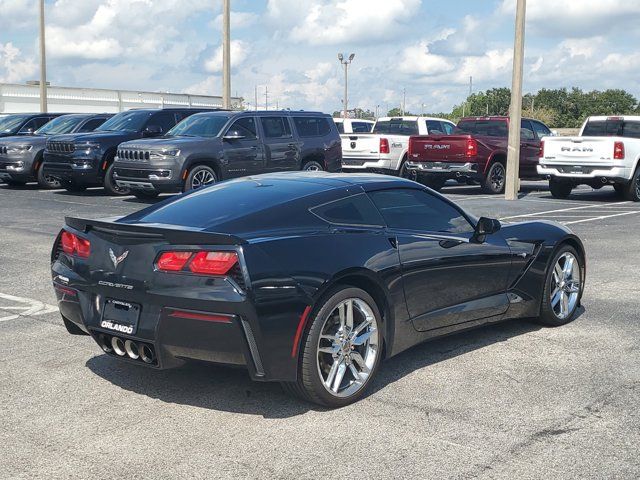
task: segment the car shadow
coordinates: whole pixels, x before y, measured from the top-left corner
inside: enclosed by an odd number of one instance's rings
[[[200,363],[188,363],[180,368],[168,370],[155,370],[125,362],[104,354],[89,359],[85,364],[93,373],[119,387],[129,391],[165,402],[236,413],[259,415],[265,418],[287,418],[303,414],[309,411],[326,411],[326,409],[300,400],[285,393],[278,383],[252,382],[245,370]],[[374,393],[419,369],[540,329],[539,325],[520,320],[515,320],[455,334],[419,345],[384,362],[369,393]]]

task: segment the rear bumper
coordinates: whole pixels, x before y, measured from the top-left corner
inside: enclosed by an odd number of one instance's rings
[[[459,163],[437,162],[415,162],[407,161],[406,165],[407,169],[420,173],[424,173],[440,175],[449,175],[453,177],[461,174],[468,175],[478,175],[480,170],[477,163]]]
[[[583,181],[589,181],[604,178],[614,180],[627,181],[631,179],[633,172],[631,168],[612,164],[591,165],[579,164],[566,164],[545,162],[541,161],[537,168],[538,175],[558,177]]]
[[[342,162],[342,171],[348,171],[353,170],[357,171],[368,170],[372,171],[389,170],[397,170],[397,166],[393,160],[384,158],[376,159],[352,157],[343,157]]]

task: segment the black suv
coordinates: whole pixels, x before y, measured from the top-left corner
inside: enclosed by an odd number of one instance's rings
[[[65,113],[21,113],[17,114],[12,114],[0,117],[0,137],[5,137],[19,135],[30,135],[53,119],[64,114]]]
[[[128,142],[120,145],[114,165],[116,183],[121,187],[129,189],[138,197],[154,197],[160,192],[185,191],[226,179],[268,172],[294,170],[323,170],[333,172],[340,171],[342,155],[341,142],[336,126],[329,115],[317,112],[289,111],[253,111],[241,112],[220,111],[193,115],[176,126],[168,134],[168,138]]]
[[[48,137],[61,134],[91,132],[104,123],[113,114],[68,114],[55,118],[37,130],[31,135],[18,135],[0,139],[0,178],[10,185],[17,186],[24,185],[27,181],[37,180],[40,186],[44,188],[58,188],[60,184],[56,180],[45,176],[41,167],[46,143]]]
[[[119,144],[130,140],[164,135],[179,122],[195,113],[206,111],[201,109],[175,108],[164,109],[148,109],[130,110],[117,114],[91,133],[62,135],[51,138],[46,143],[43,168],[44,174],[59,180],[64,188],[70,191],[80,191],[89,186],[103,186],[110,194],[128,194],[127,190],[118,187],[113,180],[113,160]]]

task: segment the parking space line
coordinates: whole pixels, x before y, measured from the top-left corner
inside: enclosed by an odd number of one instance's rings
[[[629,212],[625,212],[611,215],[607,215],[598,217],[589,218],[578,220],[567,222],[561,222],[566,225],[567,225],[587,222],[612,218],[622,216],[636,214],[640,213],[640,211],[631,211]]]
[[[37,300],[0,293],[0,298],[8,301],[17,303],[20,305],[0,306],[0,311],[5,312],[10,314],[0,318],[0,322],[2,322],[17,319],[24,316],[42,315],[59,311],[57,306],[55,306],[46,304]],[[17,313],[12,312],[17,311]]]
[[[511,216],[501,218],[501,220],[516,218],[532,217],[537,216],[548,214],[579,210],[590,208],[592,208],[595,206],[590,204],[591,205],[584,205],[562,209],[551,210],[547,211],[531,213]],[[600,206],[597,208],[604,208],[610,206],[628,204],[632,202],[624,201],[626,202],[618,202],[607,205]]]

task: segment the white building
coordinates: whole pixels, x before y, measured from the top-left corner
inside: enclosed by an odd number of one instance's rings
[[[190,107],[199,108],[222,108],[222,97],[198,95],[121,90],[49,86],[47,90],[48,108],[49,112],[115,113],[134,108]],[[0,83],[0,113],[38,112],[40,108],[39,86],[27,84],[6,84]],[[242,104],[242,98],[232,97],[231,102],[235,109]]]

